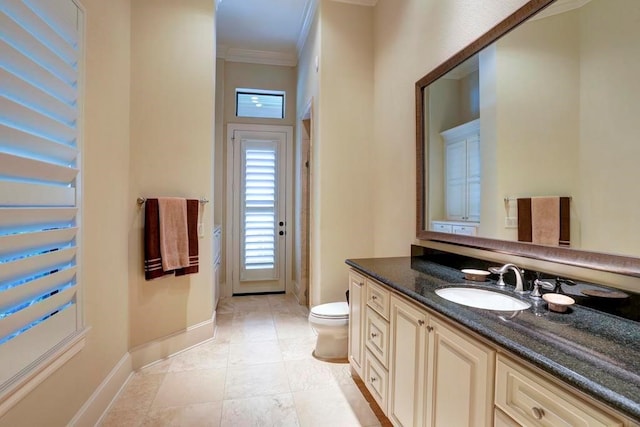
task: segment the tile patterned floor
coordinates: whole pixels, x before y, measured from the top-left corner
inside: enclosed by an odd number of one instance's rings
[[[291,297],[283,295],[235,297],[221,300],[218,308],[217,327],[214,339],[136,372],[103,419],[101,427],[156,426],[302,426],[335,427],[380,426],[381,422],[350,376],[349,364],[334,364],[319,361],[310,356],[315,344],[315,336],[307,321],[308,311]]]

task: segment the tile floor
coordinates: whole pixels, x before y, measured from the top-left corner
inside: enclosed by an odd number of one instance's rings
[[[315,344],[315,336],[307,322],[308,310],[300,305],[291,297],[283,295],[235,297],[221,300],[218,308],[217,329],[213,339],[167,359],[146,367],[135,373],[103,419],[101,427],[152,426],[314,426],[325,427],[380,426],[381,422],[351,377],[349,365],[321,362],[310,356]]]

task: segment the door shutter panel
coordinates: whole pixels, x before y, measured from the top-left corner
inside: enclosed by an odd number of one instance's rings
[[[262,141],[258,142],[247,140],[243,142],[243,151],[244,171],[242,192],[243,202],[242,259],[241,280],[270,279],[277,278],[276,260],[276,225],[278,208],[277,203],[277,162],[277,144]]]

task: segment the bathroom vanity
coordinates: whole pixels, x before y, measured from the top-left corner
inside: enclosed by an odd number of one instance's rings
[[[461,271],[417,257],[349,260],[350,318],[349,360],[353,371],[360,377],[379,406],[395,426],[456,426],[460,425],[501,426],[537,425],[606,426],[640,426],[640,343],[637,322],[578,306],[563,314],[549,312],[544,303],[535,303],[527,310],[510,313],[473,308],[451,302],[436,295],[435,289],[455,285],[498,290],[494,281],[481,284],[464,280]]]

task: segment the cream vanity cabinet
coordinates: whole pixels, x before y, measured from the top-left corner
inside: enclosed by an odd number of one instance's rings
[[[495,352],[491,349],[446,322],[431,315],[424,309],[397,295],[391,295],[390,326],[389,399],[387,416],[394,425],[403,427],[424,426],[434,427],[490,425],[493,418],[493,385]]]
[[[362,326],[364,319],[365,277],[352,270],[349,273],[349,320],[348,339],[349,343],[348,352],[348,359],[353,370],[361,377],[363,376],[362,369],[364,357],[364,351],[362,339]]]
[[[463,222],[445,221],[431,221],[431,230],[438,232],[471,236],[476,236],[479,225],[479,223],[468,222],[468,223]]]
[[[492,350],[448,323],[429,314],[427,310],[389,291],[382,286],[367,278],[365,282],[366,305],[365,320],[361,326],[363,331],[364,363],[361,376],[370,393],[395,426],[430,426],[475,425],[490,425],[493,418],[493,396],[494,354]],[[352,366],[357,373],[357,368],[352,361]],[[350,349],[357,344],[350,342]]]
[[[503,352],[475,337],[426,308],[376,282],[365,275],[352,271],[350,275],[350,329],[349,358],[352,368],[362,379],[368,390],[394,426],[412,427],[489,426],[501,427],[534,426],[630,427],[638,425],[585,395],[547,377],[518,359],[506,356]]]

